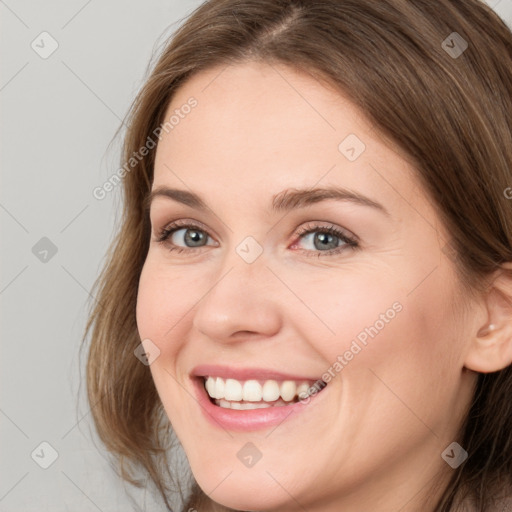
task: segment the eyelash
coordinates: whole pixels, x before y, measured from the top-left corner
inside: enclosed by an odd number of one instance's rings
[[[317,253],[319,257],[323,255],[333,255],[338,254],[347,249],[355,249],[359,248],[359,244],[355,238],[348,235],[332,225],[328,227],[321,226],[314,224],[308,224],[296,232],[295,236],[301,237],[312,232],[320,232],[333,235],[340,238],[346,245],[325,251],[300,250],[307,253]],[[177,253],[186,253],[196,250],[193,248],[185,248],[177,246],[170,247],[166,243],[171,235],[176,231],[186,228],[199,231],[206,233],[206,231],[196,224],[190,223],[187,221],[176,221],[160,230],[157,236],[156,242],[167,246],[168,251],[177,251]],[[306,254],[309,256],[313,256],[313,254]]]

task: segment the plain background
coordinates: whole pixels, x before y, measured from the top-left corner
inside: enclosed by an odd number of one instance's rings
[[[2,229],[0,291],[1,310],[0,411],[0,512],[32,512],[162,510],[147,492],[130,489],[136,503],[128,499],[125,488],[108,465],[107,455],[95,435],[85,397],[84,357],[79,361],[79,350],[89,304],[93,300],[89,292],[98,274],[112,234],[120,197],[117,191],[98,201],[91,192],[119,168],[119,140],[108,150],[109,144],[143,82],[151,55],[201,0],[153,0],[128,3],[117,0],[87,0],[32,2],[25,0],[0,0],[2,59],[0,83],[2,118],[0,217]],[[512,26],[512,0],[487,0],[490,5]],[[48,57],[53,44],[59,47]]]

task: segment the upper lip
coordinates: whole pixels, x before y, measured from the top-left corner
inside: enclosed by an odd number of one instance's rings
[[[258,380],[270,380],[283,381],[287,380],[300,381],[313,381],[322,380],[318,377],[314,377],[295,374],[288,374],[276,370],[265,368],[246,368],[223,365],[203,364],[194,367],[190,374],[194,377],[204,377],[211,376],[220,377],[226,379],[230,378],[241,381],[253,379]]]

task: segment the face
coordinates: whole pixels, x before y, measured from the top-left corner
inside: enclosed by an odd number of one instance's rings
[[[463,367],[465,347],[456,299],[458,285],[453,264],[440,249],[449,238],[405,155],[383,139],[349,100],[309,76],[283,66],[245,63],[208,70],[194,76],[175,94],[164,119],[178,116],[157,145],[150,214],[152,230],[150,246],[140,279],[137,312],[138,334],[160,353],[149,367],[159,396],[201,488],[217,503],[243,510],[363,510],[378,502],[384,510],[408,510],[424,496],[431,477],[452,472],[440,454],[454,440],[474,382]]]

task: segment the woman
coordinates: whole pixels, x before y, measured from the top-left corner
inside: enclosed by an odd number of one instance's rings
[[[175,460],[168,460],[171,434],[177,434],[195,479],[184,510],[337,511],[395,511],[508,510],[512,493],[512,208],[512,33],[493,11],[478,0],[324,0],[212,0],[200,6],[169,41],[132,107],[120,175],[124,192],[123,220],[98,285],[98,301],[86,330],[92,332],[87,374],[89,399],[99,436],[118,461],[122,477],[137,485],[136,470],[145,469],[168,507]]]

